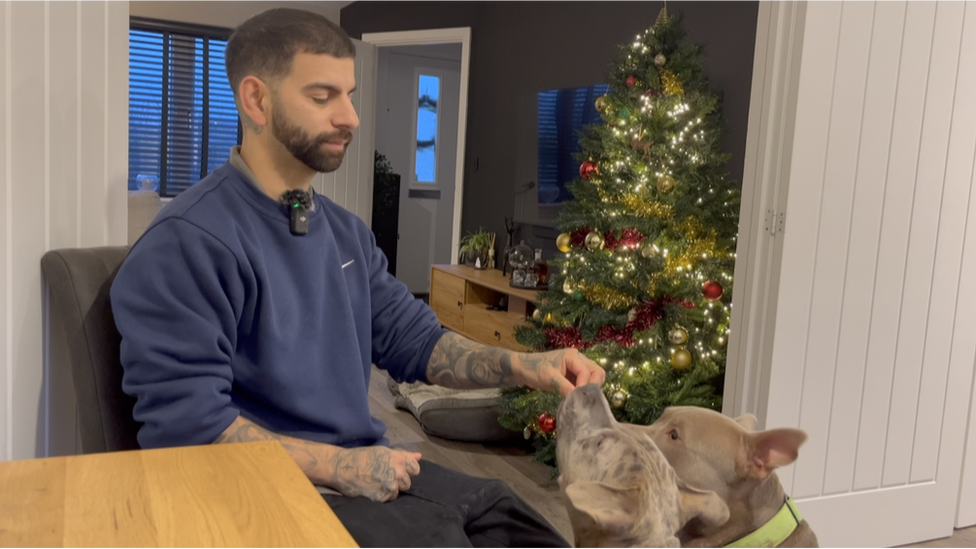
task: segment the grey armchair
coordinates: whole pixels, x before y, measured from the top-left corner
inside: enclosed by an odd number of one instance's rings
[[[48,316],[51,330],[63,330],[65,346],[53,346],[50,350],[51,371],[71,371],[77,401],[83,453],[92,453],[138,449],[137,434],[140,425],[131,417],[135,399],[122,392],[122,368],[119,357],[121,337],[116,328],[111,308],[109,292],[112,282],[128,251],[128,247],[108,247],[53,250],[45,253],[41,260],[41,267],[49,292]]]

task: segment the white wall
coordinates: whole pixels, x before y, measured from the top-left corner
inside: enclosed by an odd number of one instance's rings
[[[127,115],[128,99],[128,3],[86,1],[82,2],[0,2],[0,205],[0,459],[25,459],[47,454],[48,405],[45,392],[40,259],[45,251],[59,248],[126,244]]]
[[[397,277],[415,293],[424,293],[429,290],[430,264],[451,263],[457,132],[458,98],[460,91],[460,43],[424,46],[381,47],[379,51],[377,77],[376,149],[389,159],[394,172],[401,175],[399,222],[400,237],[397,250]],[[412,142],[415,138],[416,74],[417,69],[431,71],[442,76],[438,145],[437,186],[413,184]],[[408,197],[410,187],[437,189],[442,193],[439,199],[413,198]]]
[[[322,14],[338,25],[341,8],[352,2],[325,1],[160,1],[130,1],[129,12],[133,16],[229,28],[235,27],[251,16],[274,7],[288,7],[306,10]]]

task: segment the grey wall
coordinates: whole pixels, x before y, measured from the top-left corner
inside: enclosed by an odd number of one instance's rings
[[[628,42],[653,23],[663,2],[429,2],[371,1],[352,3],[341,10],[341,26],[355,39],[365,33],[459,27],[471,27],[472,34],[462,234],[482,226],[499,234],[499,247],[503,246],[505,237],[503,216],[514,214],[516,99],[525,93],[600,83],[617,54],[617,46]],[[689,40],[703,45],[707,71],[713,88],[722,92],[724,119],[729,130],[722,142],[722,150],[733,155],[728,167],[733,178],[740,180],[742,176],[758,8],[758,2],[691,2],[669,1],[670,12],[683,14]],[[555,230],[522,226],[516,235],[545,250],[546,259],[555,254]]]

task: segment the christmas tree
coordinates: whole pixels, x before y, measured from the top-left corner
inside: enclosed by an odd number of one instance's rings
[[[680,19],[669,15],[665,6],[654,25],[629,44],[621,45],[619,56],[606,77],[611,91],[595,101],[603,123],[585,127],[580,134],[580,177],[568,185],[574,198],[565,204],[558,218],[560,257],[550,261],[549,289],[542,293],[529,325],[517,328],[516,337],[521,344],[538,351],[574,347],[607,369],[604,391],[618,420],[638,424],[650,424],[670,405],[694,405],[720,409],[728,333],[740,190],[724,169],[729,156],[720,152],[718,142],[722,129],[718,98],[710,89],[704,73],[701,47],[686,42]],[[534,441],[537,460],[554,463],[558,426],[555,419],[560,396],[553,392],[513,388],[502,391],[502,424]]]

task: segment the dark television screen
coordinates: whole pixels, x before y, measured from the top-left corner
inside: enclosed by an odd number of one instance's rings
[[[579,141],[579,132],[586,125],[603,123],[595,105],[596,99],[608,92],[608,84],[598,84],[588,86],[538,92],[537,117],[538,168],[537,168],[538,204],[556,204],[573,198],[565,185],[579,176],[579,161],[576,155],[582,150]]]

